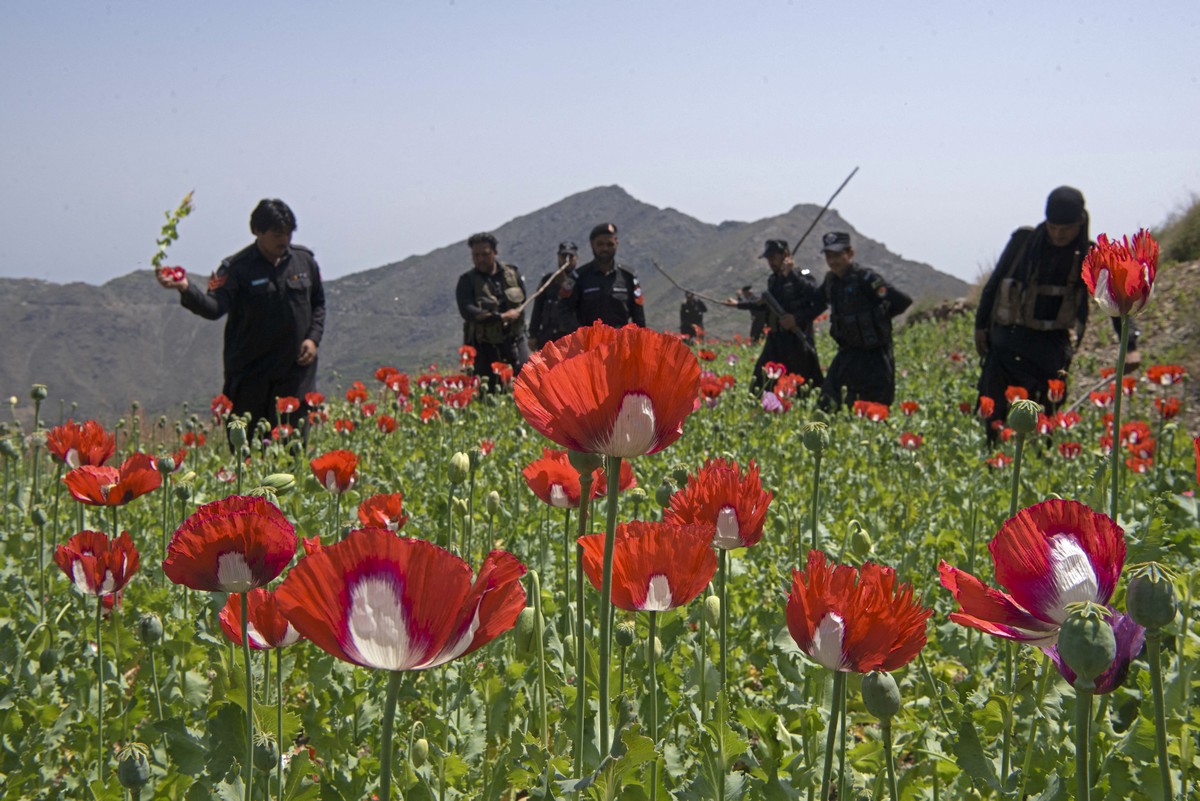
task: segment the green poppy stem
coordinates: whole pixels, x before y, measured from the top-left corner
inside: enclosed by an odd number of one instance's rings
[[[571,511],[568,507],[564,512],[564,521],[563,538],[560,567],[561,571],[561,591],[562,617],[561,628],[564,637],[570,630],[572,625],[571,606],[571,597],[572,585],[570,571],[571,519]]]
[[[575,776],[582,776],[583,772],[587,698],[585,625],[586,621],[585,611],[584,574],[582,567],[584,551],[576,542],[575,579],[576,623],[575,640],[576,715],[577,731],[574,759]],[[589,533],[592,490],[594,480],[592,474],[580,474],[581,491],[577,533],[580,538]]]
[[[253,730],[253,689],[252,666],[248,637],[248,591],[240,592],[241,604],[241,630],[242,652],[245,669],[246,701],[247,729],[247,747],[246,762],[244,766],[245,801],[251,801],[254,739]]]
[[[605,456],[605,467],[607,478],[607,513],[601,593],[599,610],[600,615],[599,700],[599,745],[601,754],[607,753],[611,746],[609,734],[609,702],[612,643],[612,627],[611,604],[612,577],[618,502],[621,457]]]
[[[1010,502],[1008,517],[1011,518],[1016,515],[1018,508],[1020,478],[1020,474],[1023,461],[1023,454],[1026,437],[1025,433],[1016,433],[1015,438],[1016,442],[1013,466],[1013,473]]]
[[[830,717],[828,726],[821,786],[819,797],[822,801],[827,801],[830,792],[833,761],[842,704],[841,700],[845,693],[845,672],[835,670],[833,678],[833,689],[830,707]]]
[[[550,747],[544,640],[542,603],[541,596],[540,579],[537,571],[530,571],[530,576],[533,592],[533,604],[535,612],[535,634],[537,641],[538,675],[537,700],[539,709],[539,722],[541,726],[541,740],[548,753]]]
[[[1118,506],[1121,458],[1120,460],[1120,432],[1123,392],[1123,381],[1128,344],[1129,315],[1121,315],[1121,321],[1118,354],[1114,387],[1114,403],[1112,437],[1112,443],[1110,453],[1110,467],[1112,479],[1109,517],[1116,523]]]
[[[277,740],[277,789],[279,801],[283,801],[283,751],[284,747],[283,738],[283,707],[282,684],[282,648],[275,648],[276,662]]]
[[[813,474],[813,482],[810,517],[810,549],[819,551],[818,542],[818,517],[820,494],[820,478],[822,453],[818,451],[814,453],[815,460]],[[797,554],[796,564],[803,564],[802,554]]]
[[[1093,692],[1076,688],[1076,725],[1075,729],[1077,790],[1076,801],[1090,801],[1089,755],[1090,751],[1090,732]]]
[[[720,672],[721,685],[720,692],[725,697],[728,692],[728,653],[727,622],[728,616],[726,579],[727,575],[727,567],[728,551],[722,548],[719,553],[718,588],[721,611],[719,623],[720,653]]]
[[[1171,801],[1174,797],[1167,750],[1165,710],[1161,664],[1161,629],[1148,630],[1146,639],[1148,660],[1150,667],[1156,730],[1156,746],[1160,776],[1160,782],[1164,801]]]
[[[884,742],[889,793],[890,801],[900,801],[896,775],[891,718],[883,718],[881,722],[881,729]]]
[[[393,750],[393,737],[394,721],[398,695],[403,675],[402,671],[389,671],[382,725],[381,770],[379,790],[379,797],[381,801],[391,801]]]
[[[649,616],[649,635],[647,643],[649,678],[650,711],[649,720],[650,733],[654,755],[651,763],[650,780],[650,801],[657,801],[658,777],[658,718],[657,714],[658,700],[656,666],[657,611],[650,611]]]
[[[102,785],[105,779],[105,773],[104,718],[104,685],[102,635],[102,596],[97,595],[96,620],[96,645],[97,649],[96,662],[96,670],[98,689],[97,720],[97,776]]]

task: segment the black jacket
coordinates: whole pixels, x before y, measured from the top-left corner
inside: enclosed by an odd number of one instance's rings
[[[618,263],[611,272],[603,273],[593,260],[579,268],[570,301],[579,326],[589,326],[598,320],[613,327],[622,327],[630,322],[642,327],[646,326],[642,290],[635,273]]]

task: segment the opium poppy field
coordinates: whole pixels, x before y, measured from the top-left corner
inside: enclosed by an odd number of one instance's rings
[[[46,421],[34,429],[10,425],[2,442],[4,491],[0,610],[0,785],[5,799],[753,799],[1192,799],[1197,791],[1197,471],[1197,445],[1180,424],[1181,370],[1158,364],[1140,373],[1076,374],[1053,416],[1019,399],[990,447],[977,404],[968,319],[916,324],[897,334],[898,403],[823,414],[795,376],[773,375],[768,395],[749,391],[756,347],[740,342],[688,342],[649,330],[590,327],[543,349],[516,378],[488,393],[457,362],[409,375],[387,366],[323,397],[279,400],[282,422],[273,430],[230,426],[228,400],[155,420],[134,409],[123,421]]]

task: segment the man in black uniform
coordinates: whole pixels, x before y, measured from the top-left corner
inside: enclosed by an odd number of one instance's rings
[[[986,422],[990,440],[998,436],[991,423],[1005,420],[1009,405],[1006,398],[1007,386],[1021,386],[1051,414],[1059,405],[1048,398],[1048,380],[1065,380],[1074,350],[1081,340],[1087,323],[1090,296],[1081,276],[1081,264],[1091,247],[1088,229],[1089,219],[1081,191],[1064,185],[1051,192],[1046,202],[1045,221],[1035,228],[1021,227],[1013,233],[981,295],[975,321],[975,345],[983,364],[978,386],[979,394],[993,399],[995,412]],[[1129,351],[1136,351],[1136,331],[1130,331]],[[1120,332],[1119,318],[1113,318],[1115,329]]]
[[[574,311],[569,302],[574,281],[578,248],[574,242],[562,242],[558,247],[558,269],[543,276],[539,283],[530,318],[529,346],[532,351],[577,329]]]
[[[707,309],[706,305],[691,292],[686,292],[685,302],[680,306],[680,332],[686,336],[695,337],[703,334],[703,319]]]
[[[498,380],[491,366],[495,361],[512,365],[514,374],[518,374],[529,357],[523,307],[526,296],[523,279],[515,265],[498,262],[497,238],[488,232],[471,235],[468,242],[474,267],[460,276],[456,289],[456,301],[464,323],[464,344],[475,347],[474,374],[482,380],[487,380],[489,390],[495,391]]]
[[[588,326],[599,320],[610,326],[618,328],[630,323],[645,327],[642,289],[634,273],[616,261],[618,241],[616,226],[611,223],[603,223],[592,229],[589,238],[594,259],[579,268],[570,302],[580,327]]]
[[[909,296],[893,287],[874,271],[856,264],[849,234],[844,232],[828,232],[822,238],[823,250],[829,271],[824,280],[823,289],[830,308],[830,333],[838,345],[838,352],[828,369],[820,398],[821,408],[834,411],[843,403],[850,405],[858,399],[892,405],[895,392],[895,373],[891,320],[905,311],[913,302]]]
[[[224,337],[224,394],[232,400],[234,414],[252,414],[251,431],[259,420],[277,421],[275,398],[293,396],[303,404],[290,420],[303,421],[308,410],[303,397],[316,389],[317,351],[323,335],[326,316],[325,297],[318,266],[311,250],[290,242],[297,223],[292,210],[280,199],[263,199],[253,211],[249,224],[256,241],[222,262],[203,290],[185,276],[176,280],[168,269],[157,272],[160,285],[178,290],[182,306],[211,321],[228,314]]]
[[[783,363],[789,372],[804,377],[807,386],[821,387],[823,378],[815,343],[813,322],[827,307],[826,299],[808,270],[796,271],[789,246],[785,240],[772,239],[766,241],[761,258],[766,258],[771,271],[766,293],[753,303],[731,300],[726,304],[742,308],[765,308],[770,328],[761,354],[755,366],[751,391],[756,395],[764,388],[766,380],[763,368],[767,362]]]
[[[757,344],[763,336],[767,321],[767,313],[764,305],[760,302],[761,298],[754,293],[751,285],[745,285],[739,291],[736,298],[739,303],[738,308],[749,308],[751,312],[751,325],[749,336],[751,342]]]

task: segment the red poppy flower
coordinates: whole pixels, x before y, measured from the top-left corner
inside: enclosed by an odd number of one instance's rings
[[[1036,420],[1035,429],[1039,435],[1050,435],[1057,426],[1053,417],[1039,413]]]
[[[286,424],[279,424],[274,427],[271,432],[271,436],[273,440],[283,440],[292,436],[295,432],[293,426]]]
[[[388,415],[381,415],[376,418],[376,422],[378,430],[385,434],[393,433],[396,429],[397,425],[395,418]]]
[[[1159,255],[1159,245],[1148,231],[1142,229],[1134,235],[1132,243],[1124,236],[1120,242],[1112,241],[1104,234],[1098,236],[1096,246],[1089,251],[1082,264],[1082,275],[1089,292],[1106,313],[1113,317],[1138,314],[1148,301],[1156,275]]]
[[[105,533],[87,530],[77,533],[64,545],[57,546],[53,560],[84,594],[95,596],[110,596],[122,590],[139,567],[140,556],[128,532],[124,531],[112,541]]]
[[[399,396],[408,396],[410,392],[409,375],[402,373],[394,373],[390,375],[386,384],[388,388]]]
[[[318,408],[324,405],[326,398],[322,393],[313,391],[305,394],[304,399],[306,405],[313,408]]]
[[[297,542],[296,532],[277,507],[261,497],[231,496],[199,507],[173,534],[163,566],[164,572],[173,582],[196,590],[235,593],[262,587],[278,576],[294,556]]]
[[[377,494],[367,498],[360,503],[357,514],[360,521],[365,527],[383,528],[395,532],[408,521],[408,516],[403,510],[402,493],[392,493],[390,494]]]
[[[799,388],[805,383],[805,379],[801,376],[796,374],[788,373],[779,378],[776,383],[773,391],[779,398],[789,398],[794,397],[797,393]]]
[[[393,366],[381,366],[374,371],[374,376],[377,380],[386,385],[388,383],[390,376],[398,373],[399,372],[397,368]]]
[[[1186,375],[1186,369],[1179,365],[1153,365],[1147,369],[1146,374],[1148,380],[1152,383],[1162,386],[1169,386],[1183,381]]]
[[[852,409],[853,413],[859,417],[864,417],[872,421],[877,422],[885,420],[889,417],[889,407],[885,404],[869,401],[859,400],[854,402]]]
[[[707,349],[702,349],[697,352],[697,356],[700,360],[707,361],[714,361],[717,355],[714,351]]]
[[[919,410],[920,406],[918,402],[912,401],[904,401],[900,403],[900,408],[905,416],[911,416]]]
[[[435,387],[439,384],[441,379],[440,376],[432,372],[428,372],[418,376],[417,381],[418,387],[423,390]]]
[[[1110,608],[1111,613],[1108,622],[1113,631],[1117,646],[1116,656],[1112,664],[1099,676],[1094,679],[1093,694],[1106,694],[1121,686],[1127,676],[1130,664],[1141,653],[1145,640],[1145,629],[1139,625],[1128,615],[1114,611]],[[1052,660],[1063,678],[1070,684],[1074,685],[1076,674],[1062,659],[1056,646],[1041,648]]]
[[[1028,399],[1029,395],[1028,390],[1021,386],[1009,385],[1005,391],[1005,396],[1008,403],[1013,404],[1016,400],[1023,399]]]
[[[218,417],[223,417],[233,412],[233,405],[231,400],[222,393],[214,397],[211,402],[210,406],[212,414]]]
[[[71,418],[65,423],[50,429],[46,436],[46,447],[56,461],[66,464],[71,469],[86,465],[100,467],[115,453],[115,436],[106,432],[98,422],[89,420],[77,425]]]
[[[355,424],[353,420],[344,418],[334,419],[334,428],[337,433],[347,435],[353,432],[355,428]]]
[[[1155,406],[1164,420],[1170,420],[1178,416],[1181,408],[1181,404],[1179,398],[1175,397],[1169,398],[1155,398]]]
[[[999,452],[985,461],[991,467],[1001,469],[1007,466],[1014,460],[1009,456],[1003,453]]]
[[[179,472],[186,458],[189,450],[185,447],[181,447],[172,454],[169,454],[173,464],[173,469],[169,472],[174,473]],[[151,457],[151,464],[155,470],[159,470],[161,457]]]
[[[787,372],[786,365],[776,362],[766,362],[763,367],[764,373],[768,379],[773,380],[778,379]]]
[[[473,387],[467,387],[461,391],[448,395],[446,399],[446,405],[452,408],[458,409],[467,407],[474,399],[476,394],[476,389]]]
[[[357,455],[349,451],[343,450],[334,450],[310,460],[310,466],[315,477],[326,489],[336,494],[342,494],[351,488],[355,482],[358,459]]]
[[[440,412],[438,408],[427,406],[420,411],[420,418],[423,423],[428,423],[436,419],[440,418]]]
[[[1111,407],[1114,396],[1112,391],[1106,390],[1101,391],[1094,391],[1089,394],[1089,399],[1096,408],[1103,409]]]
[[[923,439],[921,436],[911,432],[902,432],[899,438],[899,442],[902,448],[911,451],[915,451],[921,447],[923,443]]]
[[[190,447],[202,447],[206,442],[206,437],[204,432],[187,431],[181,437],[182,445]]]
[[[290,396],[284,396],[276,398],[276,406],[278,414],[290,414],[296,412],[300,407],[301,403],[298,398]]]
[[[250,649],[267,650],[284,647],[293,644],[301,638],[300,634],[279,611],[277,599],[273,593],[263,588],[258,588],[247,592],[247,638]],[[241,598],[239,594],[231,594],[219,615],[220,626],[227,638],[236,645],[242,645],[241,629],[242,625]]]
[[[653,330],[631,326],[616,330],[599,322],[544,346],[525,366],[515,382],[514,395],[519,411],[534,428],[561,446],[578,451],[625,458],[661,451],[681,436],[683,422],[693,410],[698,394],[699,365],[689,348],[677,339]]]
[[[1102,435],[1099,439],[1099,447],[1103,455],[1110,455],[1112,450],[1113,441],[1111,435]]]
[[[119,468],[84,466],[73,469],[62,478],[75,500],[89,505],[112,506],[124,505],[134,499],[159,488],[162,483],[162,476],[155,468],[152,458],[148,454],[134,453],[125,460]]]
[[[459,347],[458,351],[460,358],[460,363],[463,367],[473,364],[477,352],[475,348],[465,344]]]
[[[986,396],[980,396],[978,400],[978,413],[979,417],[985,419],[989,418],[994,414],[995,402],[993,398]]]
[[[1047,383],[1047,399],[1052,403],[1059,403],[1064,399],[1066,390],[1065,381],[1057,379],[1050,379]]]
[[[506,386],[511,383],[513,376],[513,369],[511,365],[503,362],[492,362],[491,369],[495,374],[500,383]]]
[[[1147,440],[1151,435],[1151,430],[1149,424],[1143,421],[1132,421],[1122,425],[1120,429],[1120,441],[1122,445],[1129,445],[1138,443]]]
[[[543,456],[526,466],[522,472],[528,486],[541,501],[556,508],[578,508],[582,492],[578,472],[570,464],[567,452],[543,447]],[[592,498],[607,496],[607,475],[603,467],[593,471]],[[630,464],[623,461],[620,469],[619,490],[623,492],[638,485]]]
[[[511,554],[495,550],[486,557],[473,583],[468,563],[437,546],[418,538],[400,538],[385,530],[368,528],[351,532],[346,539],[301,559],[275,593],[282,613],[300,633],[323,650],[340,659],[364,667],[396,671],[432,668],[474,651],[513,627],[527,600],[519,580],[527,568]]]
[[[1133,395],[1136,389],[1138,379],[1133,376],[1127,376],[1122,379],[1122,389],[1124,396],[1129,397]]]
[[[1156,441],[1151,438],[1134,443],[1134,441],[1126,445],[1127,449],[1133,457],[1143,460],[1149,460],[1154,456],[1156,448]]]
[[[1075,501],[1052,499],[1024,509],[1004,523],[989,545],[994,564],[996,581],[1007,593],[986,586],[976,578],[942,561],[938,567],[942,584],[951,591],[962,609],[950,615],[952,621],[998,636],[1040,646],[1056,643],[1060,626],[1067,616],[1066,605],[1085,600],[1105,605],[1113,594],[1125,559],[1124,531],[1112,520]]]
[[[364,417],[370,417],[374,416],[377,410],[377,404],[373,402],[369,402],[361,405],[360,410]]]
[[[1061,442],[1058,447],[1061,455],[1068,460],[1072,460],[1078,457],[1082,451],[1082,445],[1077,442]]]
[[[737,463],[721,459],[708,460],[701,470],[689,478],[687,485],[671,497],[670,507],[664,511],[663,521],[680,525],[697,525],[707,527],[711,535],[711,545],[716,548],[727,549],[753,546],[761,540],[767,510],[773,497],[773,493],[763,490],[757,465],[751,460],[744,477]]]
[[[1064,430],[1068,430],[1081,421],[1081,416],[1075,410],[1071,410],[1064,413],[1059,413],[1055,415],[1057,425]]]
[[[805,571],[794,570],[792,586],[786,609],[787,628],[800,649],[817,663],[831,670],[845,672],[893,671],[915,658],[926,643],[926,621],[933,614],[915,599],[910,584],[897,584],[893,568],[866,562],[860,570],[850,566],[829,564],[823,552],[810,550]]]
[[[348,403],[355,404],[360,404],[366,402],[369,396],[365,386],[361,381],[354,381],[350,389],[346,390],[345,397]]]
[[[972,406],[967,402],[961,402],[959,405],[959,412],[965,415],[971,414],[972,410]]]
[[[710,526],[635,521],[617,526],[613,548],[613,564],[611,600],[614,607],[631,611],[664,611],[685,605],[696,597],[708,586],[716,572],[717,556],[711,545],[712,531]],[[581,536],[578,541],[583,550],[583,569],[590,582],[598,591],[602,585],[605,533]]]
[[[1147,473],[1152,469],[1153,463],[1152,458],[1139,456],[1134,456],[1126,459],[1125,464],[1130,471],[1137,474],[1143,474]]]

